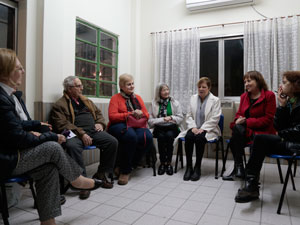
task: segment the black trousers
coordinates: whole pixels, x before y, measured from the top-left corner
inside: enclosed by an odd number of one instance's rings
[[[280,137],[276,135],[256,135],[254,138],[252,149],[252,154],[251,152],[250,158],[246,167],[247,173],[248,174],[256,176],[259,176],[265,156],[268,154],[293,155],[291,154],[293,153],[286,149],[286,142],[282,141]]]
[[[104,131],[100,131],[102,132],[97,132],[89,136],[93,139],[92,145],[94,145],[98,148],[100,149],[100,163],[98,167],[98,172],[106,172],[111,173],[113,170],[115,162],[117,151],[118,146],[118,142],[116,138]],[[83,170],[83,175],[86,176],[86,172],[85,167],[83,160],[82,153],[84,146],[84,145],[81,139],[77,137],[73,137],[73,138],[67,140],[66,145],[67,152],[78,164]]]
[[[201,134],[196,135],[192,132],[191,128],[187,133],[185,137],[185,149],[186,153],[187,167],[192,167],[192,160],[194,144],[195,144],[196,148],[196,161],[195,166],[201,166],[202,156],[203,158],[205,144],[207,143],[207,139],[205,137],[206,132],[202,132]]]
[[[167,163],[171,163],[172,162],[173,148],[173,144],[174,140],[178,134],[178,128],[169,130],[164,130],[166,131],[156,128],[155,128],[153,132],[154,137],[158,138],[157,139],[159,152],[159,156],[161,164]]]
[[[246,138],[246,128],[244,125],[236,124],[233,128],[232,132],[232,136],[230,140],[230,148],[232,152],[235,164],[241,164],[243,163],[243,159],[244,149],[246,145],[250,140],[249,138]]]

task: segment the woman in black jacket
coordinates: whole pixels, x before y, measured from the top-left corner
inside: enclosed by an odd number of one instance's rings
[[[278,133],[278,135],[256,135],[254,139],[252,153],[246,168],[247,175],[246,180],[245,187],[239,190],[235,198],[235,201],[241,203],[248,202],[259,198],[259,176],[265,156],[268,154],[293,155],[293,149],[300,149],[300,71],[288,71],[283,74],[282,84],[278,90],[278,99],[279,107],[277,108],[274,120],[274,126]]]
[[[22,104],[14,94],[16,88],[20,86],[25,72],[15,53],[12,50],[0,48],[0,142],[0,178],[22,175],[26,173],[34,180],[37,194],[37,202],[36,202],[41,224],[55,224],[55,217],[61,215],[59,183],[59,173],[70,182],[72,187],[77,190],[90,190],[98,188],[101,185],[100,181],[87,178],[80,175],[81,171],[78,165],[70,158],[65,154],[60,144],[66,141],[63,135],[47,132],[41,133],[37,131],[44,125],[40,121],[32,120],[28,120],[28,114],[24,110]]]

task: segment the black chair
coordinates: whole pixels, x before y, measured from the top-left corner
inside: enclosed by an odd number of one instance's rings
[[[5,184],[10,183],[23,183],[29,181],[30,187],[34,201],[34,208],[36,208],[36,196],[35,191],[33,185],[33,180],[29,177],[25,175],[20,175],[22,176],[15,176],[8,178],[4,179],[0,179],[1,189],[1,212],[3,221],[5,225],[9,225],[9,220],[8,222],[9,215],[7,201],[6,191]]]
[[[215,179],[218,179],[218,168],[219,150],[221,149],[223,166],[222,168],[224,168],[224,148],[223,137],[224,119],[224,115],[221,114],[220,119],[218,125],[221,131],[221,136],[213,140],[207,142],[211,144],[215,143],[216,145],[216,154],[215,159],[216,157],[215,168]],[[181,164],[181,168],[183,168],[183,155],[182,146],[182,142],[185,141],[184,137],[182,137],[178,139],[178,146],[177,153],[176,157],[175,168],[174,172],[177,173],[178,161],[180,158]],[[219,145],[221,145],[221,148],[220,147]]]

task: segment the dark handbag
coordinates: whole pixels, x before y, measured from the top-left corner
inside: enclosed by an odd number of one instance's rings
[[[138,128],[147,128],[147,122],[148,120],[146,116],[144,116],[139,119],[135,118],[134,116],[130,114],[127,118],[126,121],[127,129],[129,128],[127,127]]]
[[[159,130],[165,131],[170,130],[174,130],[178,129],[178,127],[176,123],[170,122],[161,122],[163,123],[159,123],[155,124],[155,128],[157,128]]]

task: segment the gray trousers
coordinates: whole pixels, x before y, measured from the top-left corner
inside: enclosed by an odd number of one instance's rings
[[[118,140],[111,135],[104,131],[100,131],[102,132],[97,132],[89,136],[93,139],[93,141],[92,145],[94,145],[98,148],[100,149],[100,163],[98,167],[98,171],[96,172],[106,172],[111,173],[113,170],[115,162],[117,152],[118,144]],[[81,139],[77,137],[73,137],[73,138],[67,140],[66,145],[67,153],[72,157],[83,170],[83,175],[86,176],[86,171],[82,155],[84,145]]]
[[[60,196],[59,174],[63,176],[69,182],[73,181],[81,175],[81,168],[68,156],[57,142],[49,141],[32,148],[21,151],[18,163],[12,174],[13,175],[20,175],[26,173],[35,181],[35,185],[37,197],[37,208],[41,222],[61,215]]]

